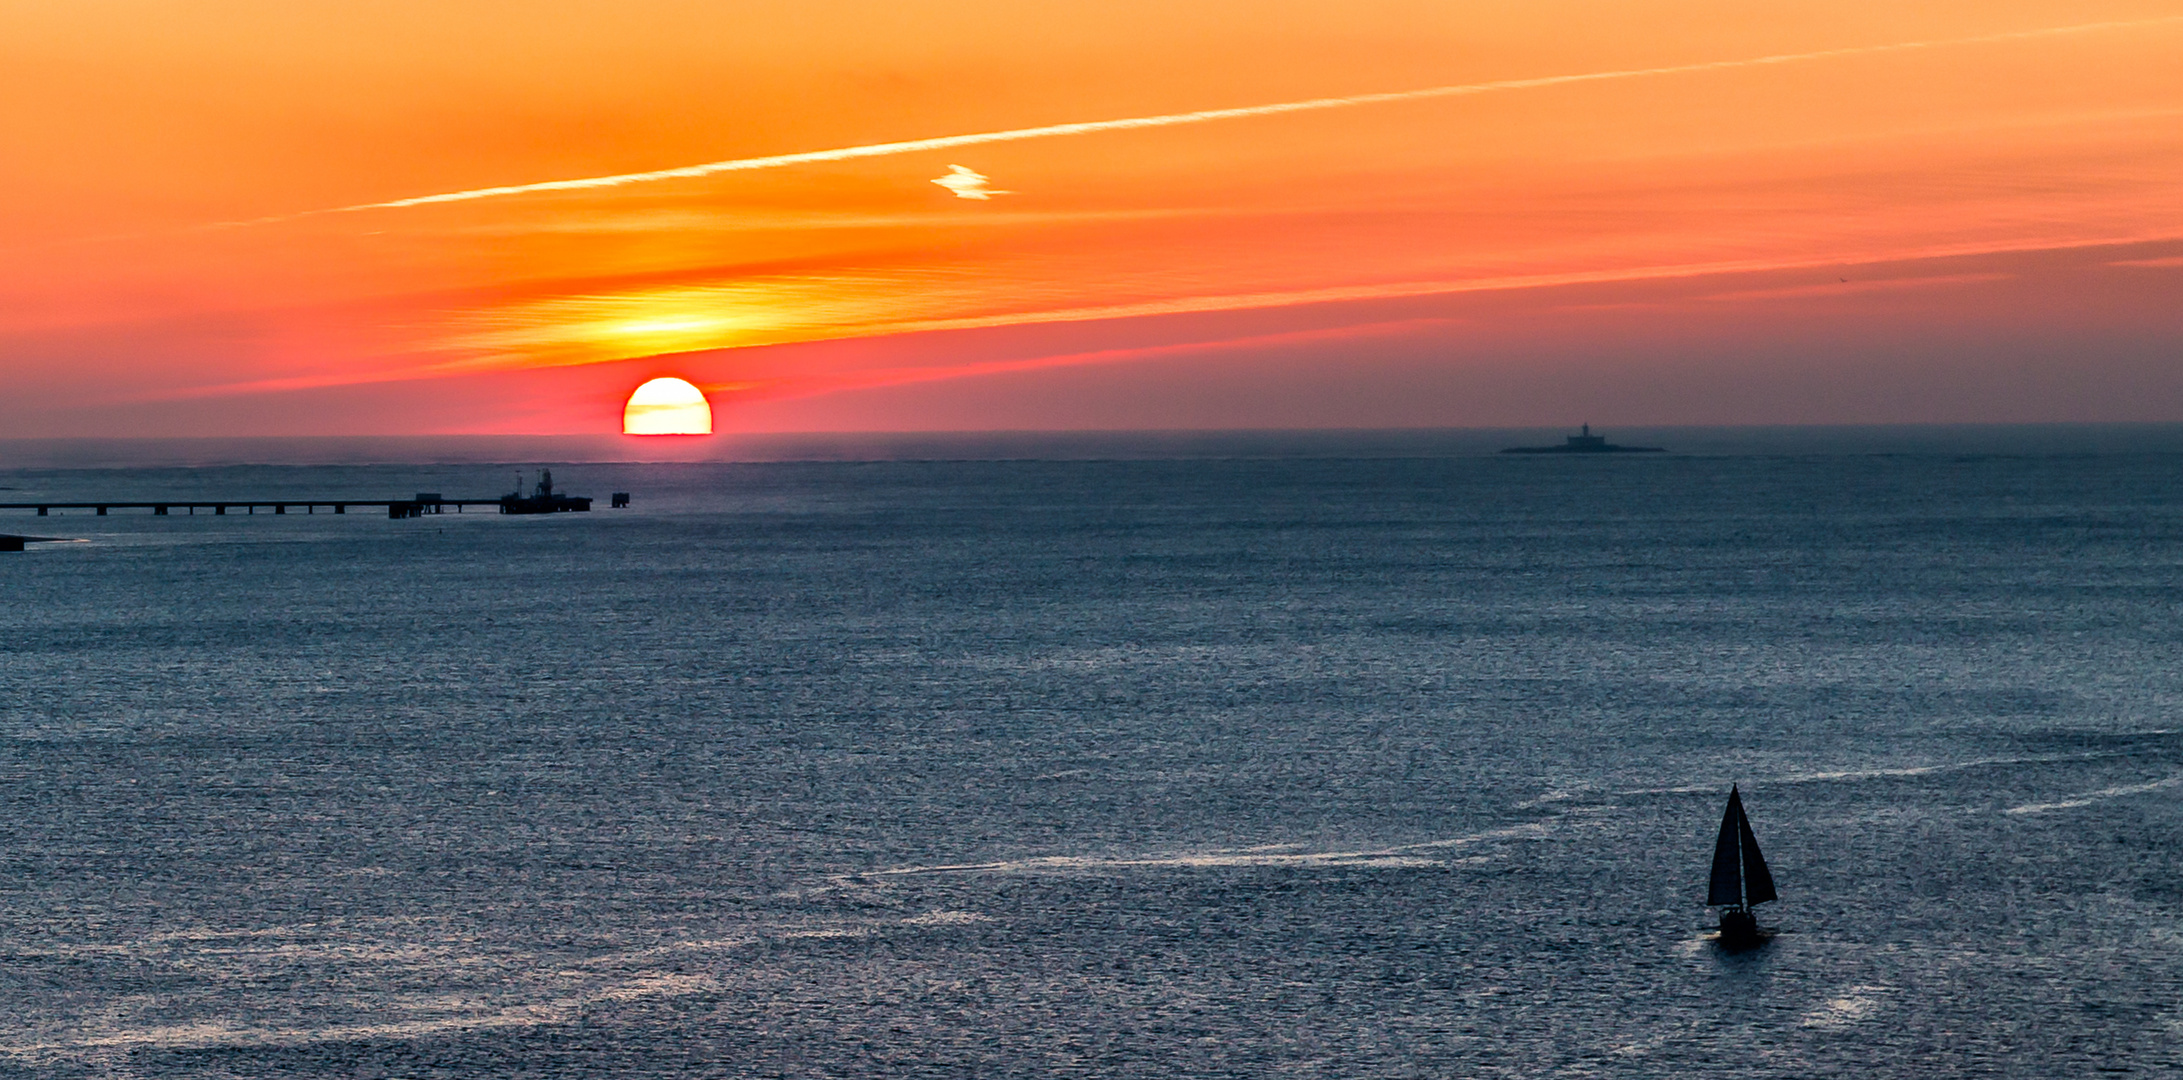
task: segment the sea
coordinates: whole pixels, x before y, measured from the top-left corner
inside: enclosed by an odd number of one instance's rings
[[[0,1077],[2068,1077],[2183,1073],[2183,426],[1610,431],[1667,454],[1515,457],[1493,450],[1562,433],[1274,433],[917,437],[740,444],[742,459],[511,458],[504,443],[0,444],[0,501],[317,499],[286,511],[0,510],[0,531],[66,539],[0,555]],[[1725,951],[1704,902],[1713,839],[1736,784],[1781,894],[1759,910],[1765,946]],[[553,516],[331,514],[323,500],[498,496],[544,469],[594,510]]]

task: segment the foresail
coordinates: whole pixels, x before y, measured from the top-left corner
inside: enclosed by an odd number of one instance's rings
[[[1769,871],[1747,819],[1738,813],[1741,853],[1747,904],[1755,904],[1773,901],[1777,898],[1774,884]]]
[[[1733,790],[1723,818],[1713,861],[1707,906],[1730,906],[1743,904],[1743,882],[1739,858],[1741,833],[1749,829],[1743,822],[1740,800]]]

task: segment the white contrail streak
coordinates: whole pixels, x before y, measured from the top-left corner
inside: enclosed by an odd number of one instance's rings
[[[1946,39],[1864,46],[1677,65],[1515,79],[1108,120],[1080,122],[728,160],[650,171],[480,188],[304,212],[234,224],[262,224],[315,215],[413,207],[548,192],[586,190],[824,162],[833,162],[1053,137],[1198,124],[1207,122],[1568,85],[1797,63],[1818,60],[2004,42],[2183,23],[2183,15],[2148,19],[2092,23]]]

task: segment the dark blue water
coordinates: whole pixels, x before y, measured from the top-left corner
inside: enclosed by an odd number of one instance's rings
[[[0,1069],[45,1076],[1713,1076],[2042,1077],[2183,1069],[2183,456],[1919,453],[1575,459],[1437,458],[556,466],[564,489],[636,494],[632,510],[552,517],[6,515],[0,530],[88,538],[0,559]],[[0,498],[496,494],[505,469],[380,467],[0,472]],[[1739,782],[1783,895],[1760,914],[1782,934],[1762,950],[1729,956],[1706,938],[1705,867],[1729,783]]]

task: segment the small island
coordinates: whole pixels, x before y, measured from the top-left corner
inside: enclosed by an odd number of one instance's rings
[[[1506,454],[1585,454],[1608,453],[1653,453],[1664,452],[1664,448],[1624,446],[1608,443],[1604,436],[1590,434],[1589,425],[1584,424],[1579,435],[1567,436],[1564,445],[1506,448],[1499,452]]]

